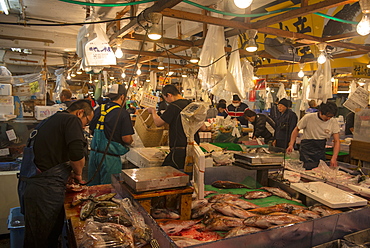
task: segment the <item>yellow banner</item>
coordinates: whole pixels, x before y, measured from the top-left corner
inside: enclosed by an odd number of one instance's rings
[[[356,78],[370,78],[370,68],[367,68],[367,64],[361,63],[353,63],[352,76]]]

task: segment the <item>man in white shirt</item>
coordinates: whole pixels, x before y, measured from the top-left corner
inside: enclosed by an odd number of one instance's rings
[[[337,159],[340,148],[339,134],[340,128],[337,120],[333,118],[336,114],[338,109],[334,103],[329,102],[325,104],[323,102],[319,108],[319,112],[307,114],[299,121],[292,133],[289,145],[287,149],[287,153],[293,152],[293,147],[299,132],[299,130],[303,129],[303,135],[300,147],[300,160],[304,162],[304,167],[307,169],[312,169],[318,166],[320,160],[325,160],[325,147],[327,139],[333,136],[333,155],[330,161],[330,166],[337,167]]]

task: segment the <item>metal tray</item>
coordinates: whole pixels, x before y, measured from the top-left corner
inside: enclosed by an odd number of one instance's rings
[[[171,188],[182,187],[187,185],[189,181],[189,176],[186,174],[170,166],[165,166],[161,167],[155,167],[132,169],[126,169],[122,170],[121,176],[125,183],[131,187],[134,191],[139,192],[162,189]]]
[[[238,153],[234,154],[235,159],[242,160],[240,161],[245,161],[252,165],[254,164],[258,165],[269,164],[282,164],[284,159],[283,157],[270,154],[260,154],[242,153],[236,154]]]

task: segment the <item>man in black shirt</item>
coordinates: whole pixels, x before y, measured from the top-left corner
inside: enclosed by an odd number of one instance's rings
[[[21,200],[23,199],[24,204],[25,222],[25,234],[24,247],[46,248],[47,247],[57,247],[58,243],[58,238],[61,233],[64,222],[64,205],[65,187],[69,177],[78,183],[83,183],[82,178],[82,170],[85,164],[85,150],[87,143],[83,133],[83,129],[90,121],[94,115],[90,102],[84,100],[80,100],[72,103],[66,111],[58,112],[41,123],[36,127],[37,131],[33,139],[33,149],[34,159],[30,156],[24,154],[22,163],[21,174],[25,171],[32,171],[33,165],[36,165],[34,177],[20,177],[20,185],[25,181],[24,197],[21,196],[22,191],[19,191]]]
[[[253,139],[259,138],[260,137],[264,138],[264,144],[268,144],[269,141],[273,140],[273,135],[267,127],[267,125],[270,125],[271,129],[273,129],[275,125],[274,121],[269,117],[267,115],[261,114],[256,114],[254,111],[250,110],[246,110],[244,113],[244,118],[245,118],[250,122],[251,122],[254,127],[253,134]]]
[[[179,90],[173,85],[166,85],[162,90],[162,95],[165,101],[169,103],[165,112],[160,116],[158,116],[154,108],[148,108],[149,113],[153,115],[154,124],[159,127],[165,125],[165,123],[169,124],[169,139],[170,153],[166,157],[162,165],[165,166],[171,166],[178,169],[184,169],[186,154],[187,139],[183,129],[180,113],[191,101],[183,98],[180,94]],[[198,133],[196,133],[194,138],[197,143],[201,142],[200,141]]]

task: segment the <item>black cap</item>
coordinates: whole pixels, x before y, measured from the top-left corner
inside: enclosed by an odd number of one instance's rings
[[[109,89],[108,92],[105,96],[111,98],[115,97],[119,95],[125,95],[127,91],[126,90],[125,86],[121,84],[116,84],[112,85]]]
[[[241,101],[240,97],[237,95],[233,95],[233,101]]]
[[[292,106],[292,102],[289,100],[285,98],[281,99],[278,103],[279,104],[281,104],[288,108]]]

